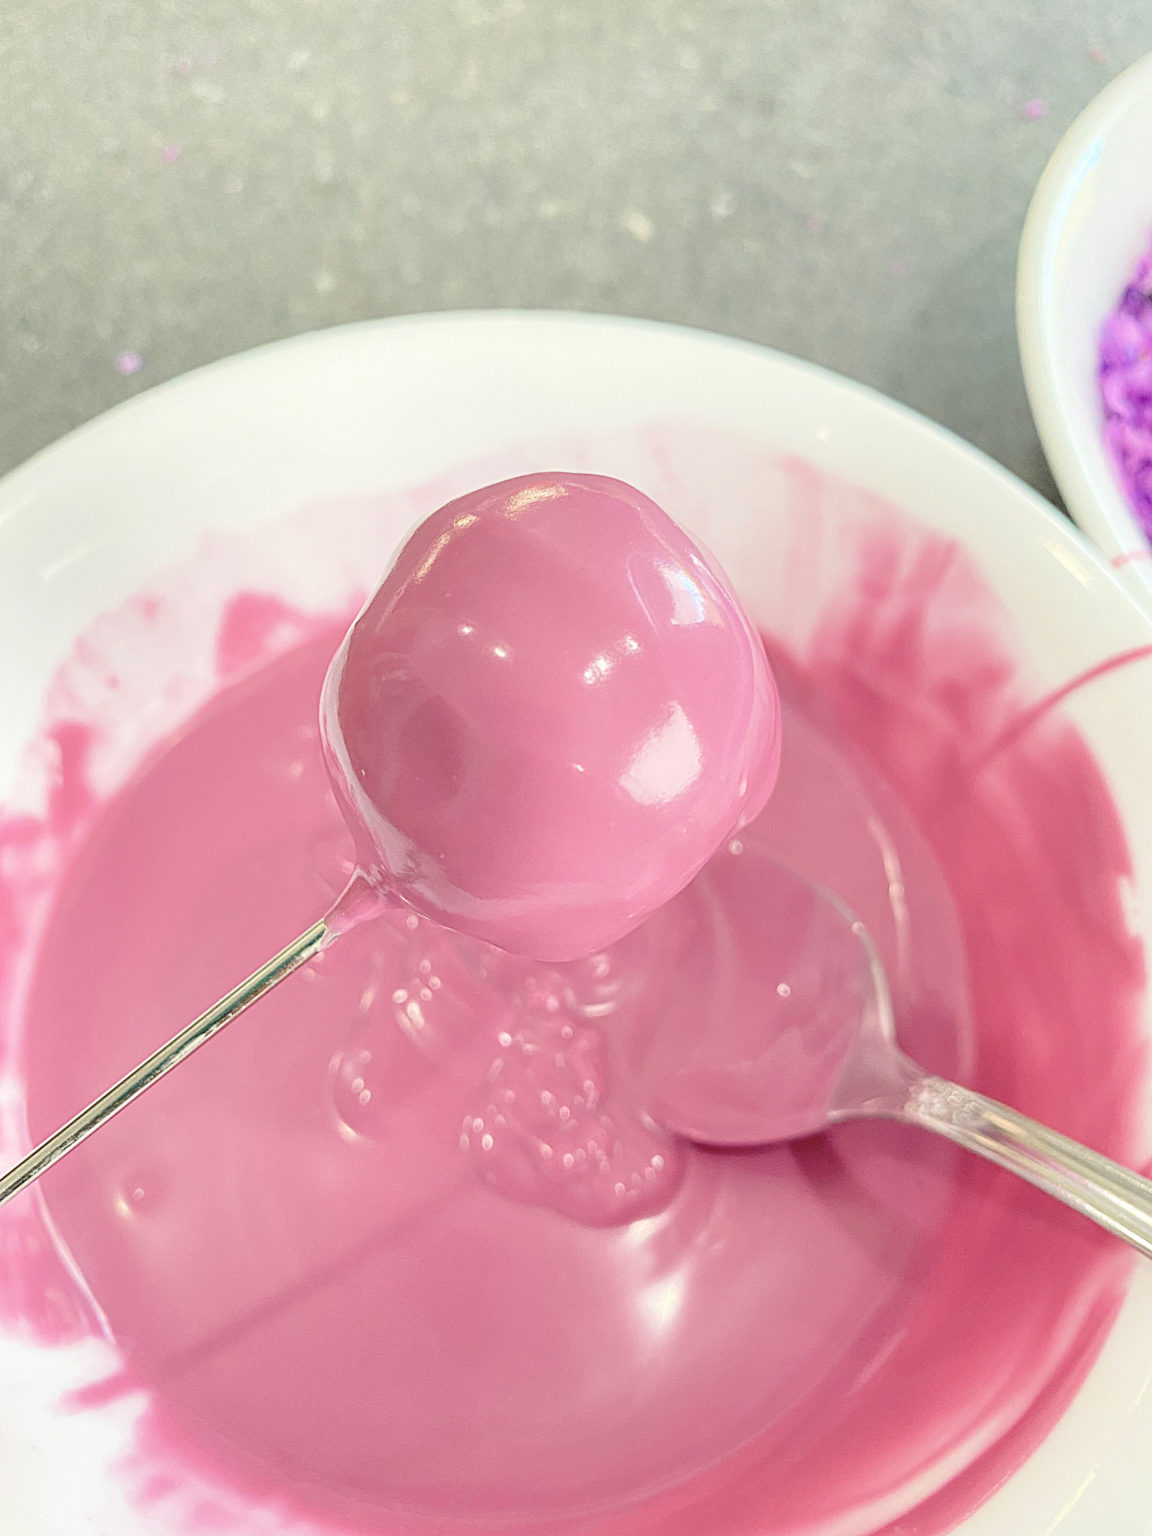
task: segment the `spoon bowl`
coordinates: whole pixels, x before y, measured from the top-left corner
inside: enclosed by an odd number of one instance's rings
[[[756,951],[745,1002],[712,1016],[673,1004],[650,1040],[639,1070],[651,1113],[666,1129],[698,1143],[728,1147],[765,1145],[814,1134],[848,1120],[883,1118],[925,1128],[1013,1172],[1152,1257],[1152,1181],[992,1099],[922,1069],[897,1044],[894,1010],[885,968],[869,929],[839,897],[766,854],[744,855],[738,863],[757,886],[759,912],[771,915]]]

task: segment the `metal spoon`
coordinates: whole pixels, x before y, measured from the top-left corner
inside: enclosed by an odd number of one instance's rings
[[[896,1043],[893,1007],[884,967],[868,928],[839,898],[768,858],[761,873],[764,913],[783,915],[783,923],[765,921],[764,952],[756,961],[760,977],[781,977],[775,989],[768,985],[741,1018],[731,1008],[703,1020],[688,1006],[678,1013],[674,994],[653,1028],[637,1070],[650,1112],[665,1128],[700,1143],[725,1146],[762,1145],[813,1133],[849,1119],[883,1118],[923,1127],[1013,1172],[1152,1257],[1152,1181],[984,1095],[927,1072],[903,1054]]]

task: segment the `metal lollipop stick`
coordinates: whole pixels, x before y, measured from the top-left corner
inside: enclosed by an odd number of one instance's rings
[[[330,914],[312,926],[60,1128],[0,1178],[0,1206],[8,1201],[231,1022],[254,1002],[313,957],[345,929],[332,923]]]

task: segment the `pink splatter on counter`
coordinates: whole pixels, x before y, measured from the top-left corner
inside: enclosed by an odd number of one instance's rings
[[[584,960],[530,964],[406,912],[362,926],[44,1178],[45,1204],[0,1212],[0,1298],[8,1319],[47,1338],[113,1340],[119,1365],[73,1400],[74,1412],[99,1417],[132,1393],[143,1406],[119,1475],[154,1529],[456,1536],[501,1528],[548,1536],[806,1536],[825,1531],[933,1536],[952,1527],[1028,1455],[1068,1403],[1106,1335],[1124,1289],[1131,1255],[1026,1186],[909,1131],[865,1124],[769,1151],[711,1152],[660,1133],[629,1064],[666,1007],[716,1009],[748,982],[741,955],[761,915],[741,870],[767,853],[841,893],[870,923],[892,978],[901,1034],[912,1055],[1121,1158],[1129,1149],[1144,1058],[1138,1013],[1144,962],[1122,911],[1129,853],[1106,785],[1077,732],[1028,685],[994,601],[956,546],[800,462],[780,466],[795,522],[789,579],[813,601],[807,633],[765,636],[780,690],[786,748],[774,797],[682,894],[625,938]],[[123,689],[107,688],[93,708],[52,709],[42,750],[55,789],[42,812],[3,823],[6,1050],[20,1062],[32,1135],[45,1131],[329,905],[351,870],[352,849],[325,776],[315,712],[321,681],[351,613],[303,615],[270,593],[236,592],[222,615],[216,681],[114,784],[100,768],[102,748],[123,722]],[[70,670],[98,671],[128,632],[155,636],[152,665],[180,671],[162,643],[171,606],[163,585],[82,640]],[[353,537],[364,519],[328,506],[312,515],[317,538]],[[842,548],[833,585],[804,579],[831,527]]]
[[[1152,248],[1139,263],[1116,308],[1105,323],[1100,339],[1099,374],[1105,419],[1105,442],[1128,501],[1147,535],[1152,538]]]

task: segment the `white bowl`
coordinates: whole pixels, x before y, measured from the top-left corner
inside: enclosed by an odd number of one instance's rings
[[[1053,689],[1120,652],[1152,643],[1152,617],[1132,601],[1094,551],[1035,494],[971,447],[868,390],[754,346],[670,327],[587,316],[492,314],[413,318],[352,326],[259,350],[150,391],[61,442],[0,483],[0,802],[17,776],[18,746],[36,731],[46,686],[83,628],[214,538],[247,538],[262,581],[304,606],[323,608],[344,590],[342,572],[311,544],[309,559],[292,558],[293,513],[321,498],[371,498],[437,478],[445,498],[466,488],[477,456],[485,456],[490,478],[551,464],[525,463],[525,444],[562,444],[567,463],[645,482],[652,467],[645,444],[653,423],[675,423],[721,445],[671,465],[684,479],[676,509],[732,569],[755,572],[763,536],[738,476],[725,481],[724,434],[742,434],[757,476],[772,475],[782,456],[798,456],[902,507],[920,523],[956,541],[1013,617],[1015,650],[1040,690]],[[1032,1457],[957,1530],[965,1536],[1146,1536],[1152,1499],[1152,1392],[1152,1264],[1138,1264],[1109,1339],[1068,1411]],[[0,1327],[0,1536],[162,1536],[169,1526],[127,1500],[115,1468],[132,1439],[131,1402],[81,1414],[60,1411],[59,1395],[108,1368],[98,1341],[49,1349]],[[1107,776],[1132,852],[1139,932],[1152,952],[1152,720],[1143,668],[1117,670],[1069,700],[1067,710]],[[723,492],[714,506],[695,504],[693,489],[718,477]],[[282,1533],[290,1526],[271,1520],[227,1529]],[[754,582],[742,593],[764,621]],[[201,623],[208,651],[215,631]],[[1152,1145],[1152,1106],[1144,1140]]]
[[[1148,540],[1130,507],[1103,442],[1103,414],[1097,379],[1097,353],[1101,329],[1152,238],[1152,57],[1150,53],[1119,76],[1089,105],[1064,136],[1038,184],[1026,221],[1020,248],[1017,279],[1017,323],[1022,364],[1032,410],[1048,461],[1072,517],[1092,537],[1141,601],[1152,605],[1152,567]]]

